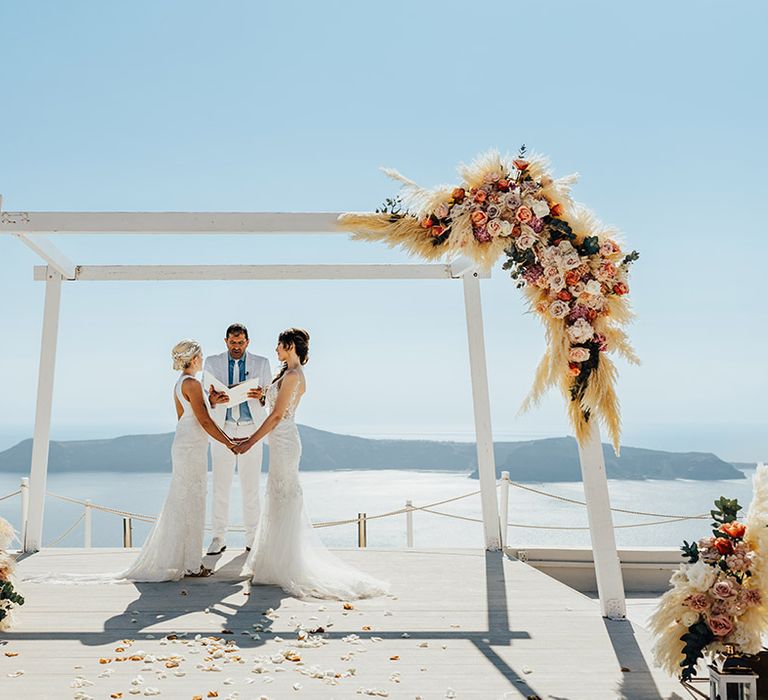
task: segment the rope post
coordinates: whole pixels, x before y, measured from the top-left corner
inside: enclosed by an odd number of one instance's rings
[[[500,511],[499,517],[500,517],[501,538],[502,550],[507,546],[508,524],[510,474],[508,471],[507,471],[501,471],[500,505],[499,503]]]
[[[123,517],[123,548],[132,548],[132,519],[128,517]]]
[[[367,526],[366,513],[358,513],[358,547],[363,548],[367,547]]]
[[[405,505],[406,511],[407,546],[409,548],[413,548],[414,546],[413,512],[413,505],[411,500],[407,500]]]
[[[20,486],[21,504],[21,535],[22,549],[26,551],[29,511],[29,477],[22,477]]]
[[[92,548],[92,513],[91,500],[87,498],[84,508],[84,548]]]

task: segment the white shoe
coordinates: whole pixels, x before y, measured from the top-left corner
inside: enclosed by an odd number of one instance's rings
[[[221,553],[226,550],[226,544],[224,538],[218,536],[213,538],[207,552],[208,555],[217,555]]]

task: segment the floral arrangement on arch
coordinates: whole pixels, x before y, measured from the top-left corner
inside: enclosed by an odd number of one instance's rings
[[[14,606],[25,604],[24,598],[15,591],[13,577],[16,562],[14,558],[6,552],[15,535],[13,528],[5,519],[0,518],[0,631],[5,631],[11,628],[12,622],[12,613]]]
[[[559,386],[568,402],[570,419],[577,437],[583,444],[589,435],[589,419],[594,413],[602,417],[618,454],[620,434],[620,411],[615,389],[616,367],[606,354],[615,351],[634,364],[639,362],[622,327],[633,318],[627,298],[629,266],[639,257],[638,252],[624,253],[616,230],[600,223],[586,208],[573,201],[569,193],[578,176],[553,179],[543,156],[528,156],[524,145],[515,159],[491,151],[459,170],[463,184],[424,189],[392,169],[384,172],[404,185],[401,193],[372,213],[349,213],[339,216],[340,227],[353,231],[356,239],[385,242],[428,260],[463,254],[486,268],[504,256],[504,264],[545,326],[548,346],[536,372],[534,384],[522,410],[537,403],[549,387]]]
[[[657,663],[671,674],[678,674],[685,682],[696,675],[696,665],[701,658],[721,653],[755,654],[762,650],[762,634],[768,627],[767,593],[768,573],[765,560],[768,544],[768,466],[759,465],[754,478],[753,500],[745,523],[739,522],[736,517],[741,507],[736,500],[719,498],[711,512],[713,520],[713,535],[692,543],[684,542],[681,549],[688,562],[681,565],[671,578],[672,588],[664,594],[650,621],[651,630],[657,636],[654,653]]]

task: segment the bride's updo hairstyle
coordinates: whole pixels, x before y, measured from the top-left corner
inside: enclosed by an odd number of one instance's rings
[[[197,341],[187,339],[181,341],[174,346],[172,350],[173,368],[175,370],[181,371],[185,370],[189,367],[196,357],[202,356],[202,349],[200,345]]]
[[[278,337],[278,341],[284,348],[288,349],[293,348],[302,366],[307,364],[309,357],[308,353],[309,343],[309,333],[305,330],[297,328],[289,328],[280,333]],[[281,378],[287,369],[287,364],[284,362],[281,368],[274,380],[276,382]]]

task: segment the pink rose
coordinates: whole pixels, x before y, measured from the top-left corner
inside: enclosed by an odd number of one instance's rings
[[[732,619],[726,615],[721,614],[719,615],[715,615],[709,616],[706,620],[708,626],[714,635],[720,637],[725,637],[733,631],[734,627]]]
[[[533,216],[532,210],[525,206],[521,206],[517,209],[516,216],[517,220],[522,223],[526,223],[530,222]]]
[[[708,610],[710,606],[710,602],[708,596],[703,593],[697,593],[686,597],[683,601],[684,606],[685,605],[695,612],[704,612]]]
[[[728,580],[718,580],[711,590],[713,596],[721,600],[728,600],[735,597],[738,593],[738,587]]]

